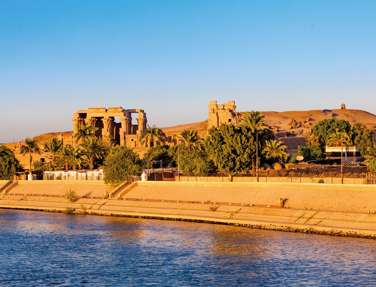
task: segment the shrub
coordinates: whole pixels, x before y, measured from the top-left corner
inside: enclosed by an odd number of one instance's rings
[[[116,184],[130,179],[133,176],[141,174],[141,162],[137,154],[130,149],[122,146],[118,146],[111,149],[109,153],[104,162],[104,178],[106,183]]]
[[[67,190],[67,191],[65,195],[67,199],[71,202],[75,202],[79,199],[75,191],[71,189]]]
[[[71,208],[69,207],[65,209],[64,212],[66,214],[74,214],[75,212],[75,208]]]
[[[218,210],[219,206],[220,205],[211,205],[209,208],[210,210],[214,212]]]
[[[15,175],[16,171],[20,169],[21,167],[13,152],[8,148],[2,145],[0,145],[0,179],[4,179],[8,180],[12,178]]]

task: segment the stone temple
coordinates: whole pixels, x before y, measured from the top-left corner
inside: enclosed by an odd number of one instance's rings
[[[141,109],[125,109],[121,107],[111,107],[107,108],[103,107],[95,107],[77,111],[73,115],[73,139],[83,126],[88,125],[96,127],[96,137],[100,139],[105,143],[130,147],[131,148],[136,148],[141,147],[141,140],[146,130],[147,122],[146,113]]]
[[[216,101],[210,101],[208,107],[208,130],[212,128],[217,128],[223,124],[237,124],[239,121],[240,116],[238,112],[236,110],[236,106],[235,101],[229,101],[223,104],[218,104],[218,102]]]

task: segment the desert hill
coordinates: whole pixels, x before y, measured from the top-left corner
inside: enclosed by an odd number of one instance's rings
[[[352,124],[359,123],[363,124],[373,131],[376,127],[376,115],[362,110],[348,109],[332,109],[334,110],[325,109],[323,110],[293,111],[279,112],[268,111],[264,113],[266,122],[277,132],[294,132],[298,134],[303,134],[309,131],[311,127],[321,120],[335,118],[349,121]]]
[[[326,109],[324,110],[292,111],[276,112],[278,111],[264,111],[261,113],[265,116],[265,120],[268,126],[272,128],[274,132],[282,134],[284,133],[288,134],[303,135],[309,132],[311,128],[316,123],[324,119],[328,119],[335,118],[349,121],[351,124],[360,123],[364,124],[368,128],[372,130],[376,130],[376,115],[362,110],[348,109],[334,109],[332,110]],[[202,121],[200,122],[178,125],[170,127],[162,128],[167,135],[175,135],[180,133],[186,129],[190,129],[198,131],[202,135],[206,134],[207,126],[207,121]],[[247,112],[240,112],[241,116]]]

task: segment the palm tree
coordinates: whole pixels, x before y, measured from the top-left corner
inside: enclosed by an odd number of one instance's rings
[[[67,146],[64,146],[61,152],[62,157],[64,162],[66,172],[71,166],[74,171],[77,168],[81,169],[82,163],[84,159],[84,151],[82,146],[81,145],[74,147],[70,145],[65,145]]]
[[[257,179],[258,182],[258,180],[259,154],[259,133],[266,129],[267,127],[265,122],[264,117],[260,112],[256,111],[252,111],[252,112],[246,114],[242,120],[241,125],[249,129],[250,129],[251,133],[252,133],[256,143],[256,148],[255,159],[253,167],[257,168],[256,169],[256,173]]]
[[[84,141],[90,138],[94,138],[97,131],[99,129],[95,127],[90,125],[82,125],[75,136],[76,143],[77,142]]]
[[[88,164],[90,169],[94,169],[95,163],[96,160],[100,160],[104,158],[106,151],[106,149],[104,145],[98,139],[94,138],[89,138],[82,144],[83,152],[83,157],[86,161]]]
[[[63,141],[56,138],[52,138],[51,140],[44,144],[44,152],[48,153],[49,161],[50,164],[52,168],[54,168],[57,154],[58,154],[62,151],[63,145]]]
[[[343,185],[344,180],[343,167],[343,148],[348,146],[351,145],[351,139],[349,135],[344,131],[342,131],[337,128],[328,136],[327,145],[330,146],[334,146],[341,147],[341,180]]]
[[[30,174],[32,172],[33,154],[35,153],[39,154],[40,153],[40,149],[38,144],[36,140],[34,139],[28,138],[25,140],[25,144],[21,145],[20,149],[20,153],[23,155],[29,154],[29,170]]]
[[[186,146],[189,150],[190,149],[197,144],[200,140],[200,138],[197,131],[193,130],[184,130],[180,135],[180,141],[185,148]]]
[[[281,141],[279,140],[269,140],[265,142],[264,152],[266,159],[276,161],[282,163],[286,161],[288,156],[286,145]]]
[[[143,135],[141,140],[142,144],[143,144],[148,147],[152,147],[154,144],[155,143],[164,143],[166,140],[166,136],[164,132],[159,128],[155,127],[148,127]]]

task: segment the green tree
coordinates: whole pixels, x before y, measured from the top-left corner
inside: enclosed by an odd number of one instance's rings
[[[182,142],[175,147],[175,160],[179,168],[179,172],[181,172],[185,175],[201,176],[205,176],[210,174],[215,171],[215,167],[213,162],[209,158],[206,150],[204,145],[202,141],[196,141],[195,143],[188,141],[190,142]]]
[[[173,149],[166,145],[158,145],[149,149],[143,158],[145,165],[146,168],[152,168],[154,167],[156,162],[158,162],[157,166],[159,167],[159,162],[162,162],[163,167],[170,167],[175,166],[174,154]]]
[[[84,125],[82,126],[81,126],[77,133],[76,135],[75,133],[75,140],[78,142],[84,142],[90,139],[95,137],[96,133],[98,130],[99,129],[95,127],[90,125]]]
[[[324,155],[319,145],[317,144],[313,144],[309,142],[299,146],[298,148],[297,155],[302,156],[303,156],[304,161],[309,162],[307,161],[311,161],[322,160]]]
[[[4,180],[8,180],[12,178],[21,167],[19,162],[16,158],[12,150],[3,145],[0,145],[0,179]]]
[[[282,163],[286,162],[286,161],[288,157],[287,149],[285,144],[279,140],[267,140],[263,151],[265,155],[266,159],[267,159],[273,162],[277,162]]]
[[[193,148],[201,139],[200,138],[197,131],[193,130],[184,130],[180,135],[179,140],[182,145],[189,149]]]
[[[58,156],[61,152],[63,148],[63,141],[56,138],[53,138],[46,143],[45,143],[43,151],[47,153],[47,156],[49,160],[48,164],[51,169],[55,170],[56,166],[58,165],[57,160],[58,160]]]
[[[92,137],[85,140],[82,145],[83,157],[84,161],[88,164],[89,168],[90,169],[94,169],[96,165],[99,165],[101,160],[103,160],[106,154],[107,148],[103,145],[101,141],[96,138]]]
[[[29,155],[29,171],[31,174],[32,170],[33,158],[33,154],[38,154],[40,153],[40,149],[38,144],[36,140],[34,139],[28,138],[24,141],[26,142],[20,147],[20,153],[23,155]]]
[[[264,133],[268,129],[265,122],[264,117],[261,113],[256,111],[252,111],[252,112],[246,114],[243,118],[241,124],[244,127],[250,130],[255,146],[255,152],[253,156],[253,163],[252,165],[253,169],[256,169],[256,173],[258,172],[258,168],[260,164],[260,151],[262,143],[260,141],[259,136],[260,138],[260,133]]]
[[[350,146],[352,143],[351,139],[348,133],[344,131],[338,130],[340,129],[336,129],[330,133],[327,138],[326,143],[327,146],[338,147],[343,147]]]
[[[350,136],[351,132],[351,125],[348,121],[344,120],[332,119],[326,119],[319,122],[313,127],[311,132],[312,134],[312,142],[316,142],[320,147],[323,153],[325,151],[325,147],[327,144],[327,142],[333,133],[344,133]]]
[[[227,174],[231,176],[246,170],[252,165],[252,159],[255,152],[255,147],[254,140],[250,132],[247,132],[247,129],[242,129],[241,127],[237,127],[233,125],[223,125],[219,128],[214,128],[209,131],[209,134],[205,141],[205,146],[210,160],[212,160],[219,172]]]
[[[376,145],[371,146],[373,147],[369,147],[365,156],[365,163],[370,171],[372,172],[376,172]]]
[[[364,125],[360,123],[356,123],[356,124],[352,126],[352,131],[351,133],[352,141],[358,148],[362,157],[364,158],[366,156],[368,148],[372,146],[373,146],[373,139],[371,131],[365,126]]]
[[[166,136],[164,132],[159,128],[155,127],[148,127],[142,137],[141,142],[147,147],[152,147],[155,145],[163,144],[166,140]]]
[[[62,150],[60,154],[60,158],[65,170],[67,170],[71,169],[76,170],[76,168],[81,169],[84,161],[85,160],[84,155],[84,150],[82,146],[80,145],[74,147],[70,145],[65,145]]]
[[[133,176],[141,174],[141,162],[137,154],[130,149],[126,147],[122,146],[118,146],[111,149],[104,162],[104,170],[105,182],[113,184],[119,183],[123,181],[128,180]]]

